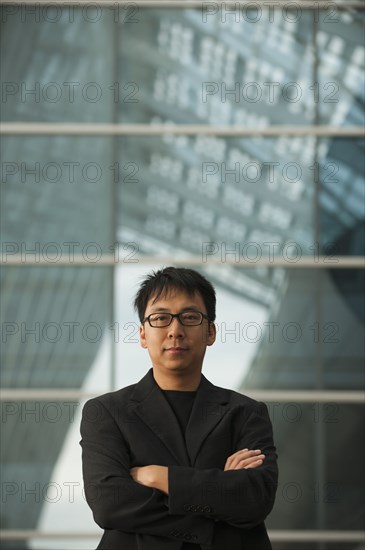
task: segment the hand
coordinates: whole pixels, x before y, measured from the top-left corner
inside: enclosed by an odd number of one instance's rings
[[[155,465],[147,465],[149,466],[138,467],[134,467],[130,470],[130,474],[135,482],[136,482],[151,488],[155,488],[167,494],[168,494],[168,467],[161,466]]]
[[[254,450],[242,449],[233,454],[229,456],[225,464],[224,471],[232,470],[247,469],[251,469],[259,467],[263,462],[265,458],[265,455],[261,453],[261,450]]]

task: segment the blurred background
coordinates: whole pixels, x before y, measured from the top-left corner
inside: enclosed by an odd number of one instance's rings
[[[275,507],[266,522],[274,550],[364,550],[364,211],[364,5],[360,2],[239,2],[153,1],[87,3],[82,0],[66,3],[2,3],[1,73],[2,85],[2,251],[1,284],[2,358],[1,533],[3,550],[95,549],[101,534],[83,497],[79,427],[81,407],[87,398],[138,382],[150,367],[149,356],[138,344],[138,319],[131,305],[144,274],[170,264],[196,268],[214,283],[217,293],[217,343],[207,351],[203,372],[210,381],[268,403],[279,459],[280,478]]]

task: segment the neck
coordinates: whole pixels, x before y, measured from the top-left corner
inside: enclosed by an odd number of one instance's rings
[[[153,375],[155,380],[159,387],[163,390],[197,391],[197,390],[201,380],[201,372],[193,373],[175,373],[169,372],[168,374],[162,373],[153,367]]]

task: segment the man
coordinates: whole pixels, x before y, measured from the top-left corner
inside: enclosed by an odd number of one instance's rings
[[[147,276],[134,299],[140,320],[140,343],[148,352],[153,366],[138,383],[88,401],[84,406],[81,426],[85,495],[96,521],[105,531],[97,549],[108,550],[267,550],[271,548],[263,521],[271,510],[274,502],[278,474],[271,425],[266,405],[234,391],[218,387],[209,382],[201,372],[206,348],[215,342],[215,289],[202,275],[191,269],[168,267]]]

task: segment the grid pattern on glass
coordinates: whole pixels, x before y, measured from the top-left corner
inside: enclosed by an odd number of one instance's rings
[[[174,120],[178,123],[188,120],[197,120],[212,123],[243,124],[251,128],[284,121],[300,125],[313,118],[315,108],[320,115],[320,123],[331,121],[332,124],[358,124],[363,120],[360,110],[363,99],[358,87],[361,83],[361,69],[363,65],[363,46],[356,40],[359,17],[350,12],[344,12],[336,25],[321,26],[314,54],[320,54],[321,58],[318,68],[323,72],[318,77],[318,87],[304,94],[302,103],[295,101],[291,94],[298,90],[296,86],[286,87],[286,97],[280,98],[280,105],[275,104],[275,109],[269,110],[270,95],[275,96],[276,86],[264,86],[268,78],[279,78],[286,84],[285,76],[296,79],[299,70],[307,86],[312,66],[311,54],[307,39],[313,27],[311,17],[302,20],[302,25],[292,25],[293,21],[275,23],[270,27],[258,24],[250,29],[245,25],[246,43],[237,40],[241,32],[238,25],[230,25],[216,17],[211,17],[204,28],[200,24],[198,12],[185,10],[174,20],[176,14],[165,10],[163,16],[156,18],[153,24],[159,31],[153,36],[146,36],[146,43],[158,48],[156,60],[165,59],[164,69],[153,65],[146,52],[147,61],[143,68],[149,80],[137,90],[134,84],[131,64],[125,63],[124,68],[129,70],[125,75],[127,88],[121,88],[125,99],[135,99],[129,94],[139,92],[139,110],[134,112],[137,116],[133,117],[133,102],[119,110],[110,102],[98,101],[91,95],[79,96],[74,106],[66,105],[64,101],[55,102],[51,94],[60,92],[58,86],[48,87],[51,78],[61,74],[67,82],[72,79],[73,61],[77,48],[64,48],[64,56],[72,50],[72,61],[67,69],[58,52],[61,34],[68,43],[80,44],[79,40],[87,40],[86,49],[82,51],[88,56],[93,44],[92,62],[85,63],[85,58],[82,54],[77,74],[82,75],[81,67],[88,69],[87,76],[95,68],[95,80],[99,80],[102,70],[101,61],[104,61],[104,51],[118,51],[111,46],[112,34],[108,32],[108,26],[93,25],[95,40],[90,41],[88,33],[80,32],[79,26],[58,26],[57,33],[55,24],[39,26],[42,32],[38,34],[34,60],[28,55],[32,48],[23,48],[27,55],[19,56],[19,34],[24,38],[29,31],[29,44],[37,34],[34,24],[29,26],[30,30],[26,32],[19,24],[19,19],[7,29],[6,40],[7,46],[14,44],[8,51],[17,51],[17,63],[13,62],[12,55],[7,58],[7,80],[16,85],[12,89],[8,89],[9,94],[6,112],[7,120],[21,121],[32,120],[78,120],[85,122],[92,120],[119,120],[136,122],[145,121],[150,123]],[[284,293],[285,277],[276,269],[274,291],[265,284],[256,286],[243,278],[237,280],[236,273],[222,265],[216,278],[229,288],[234,288],[238,292],[246,292],[274,308],[275,298],[278,288]],[[183,241],[187,248],[192,242],[196,248],[216,221],[210,209],[190,201],[181,209],[186,226],[197,218],[201,219],[202,230],[183,228]],[[320,506],[316,507],[319,511],[315,518],[311,507],[310,516],[318,526],[327,525],[338,527],[338,518],[346,518],[350,503],[356,502],[356,510],[361,511],[363,505],[357,498],[357,487],[352,480],[345,479],[345,496],[339,508],[331,502],[324,514]],[[195,62],[198,58],[199,63],[198,67],[207,78],[205,82],[213,82],[213,87],[206,88],[206,101],[201,101],[200,107],[191,115],[192,110],[196,104],[194,100],[194,88],[197,72],[189,71],[188,67],[196,68]],[[165,205],[171,205],[171,211],[180,212],[181,204],[177,198],[167,194],[168,189],[161,190],[155,189],[156,195],[151,191],[148,197],[150,207],[157,207],[161,200]],[[241,241],[244,237],[244,229],[240,220],[231,220],[231,216],[227,215],[218,223],[219,231],[234,235],[234,240]],[[359,417],[356,412],[350,415],[344,431],[335,430],[335,440],[343,443],[344,437],[338,437],[338,433],[344,433],[350,448],[357,438],[356,423]],[[316,106],[316,93],[327,99],[336,98],[336,89],[342,85],[346,86],[346,93],[341,95],[341,100],[333,111],[326,105]],[[253,56],[260,56],[261,52],[252,41],[258,36],[262,44],[270,44],[269,58],[261,57],[258,65]],[[262,107],[263,116],[256,112],[252,94],[261,90],[266,93]],[[119,73],[115,69],[117,63],[114,59],[113,70],[110,62],[102,79],[119,80]],[[22,72],[25,66],[31,78],[21,92],[21,76],[12,72],[17,66]],[[159,232],[174,233],[174,226],[171,219],[161,220]],[[9,437],[15,446],[9,449],[9,457],[19,456],[19,440],[17,441],[12,430]],[[234,205],[236,201],[250,210],[250,201],[232,192],[230,205]],[[328,470],[332,476],[333,453],[340,457],[342,448],[340,444],[338,449],[331,448]],[[346,293],[346,307],[358,316],[355,295],[349,301]],[[319,485],[317,496],[319,500],[328,498],[328,486]],[[262,210],[263,219],[267,221],[273,217],[272,207],[265,206]],[[159,249],[159,242],[153,238],[148,243],[149,251],[157,253]],[[34,470],[30,469],[32,479],[43,462],[35,453],[36,466]],[[28,215],[27,208],[14,216],[14,224]],[[237,95],[250,105],[236,110]],[[127,48],[119,44],[119,55],[128,61]],[[172,260],[175,256],[174,246],[164,242],[165,250],[170,253]],[[33,511],[32,526],[39,513],[39,507],[32,502]],[[53,436],[60,443],[65,434],[53,429]],[[323,448],[316,451],[317,465],[323,461]],[[151,226],[147,224],[143,229],[143,239],[149,238]],[[236,74],[244,75],[243,85],[236,87]],[[356,214],[356,193],[350,207],[351,214]],[[23,204],[20,192],[16,200],[13,196],[12,204]],[[249,78],[260,86],[251,86],[243,89]],[[98,86],[92,86],[87,89],[87,94],[98,92]],[[324,88],[329,77],[335,84],[333,88]],[[109,212],[117,209],[117,202],[110,201]],[[113,101],[115,104],[115,92],[120,90],[115,87],[107,92],[114,95]],[[283,74],[280,70],[284,60],[288,73]],[[323,202],[330,209],[332,203],[323,197]],[[33,437],[33,433],[24,433],[24,440]],[[324,416],[318,416],[316,425],[320,426]],[[45,481],[52,465],[45,467]],[[318,187],[314,192],[314,200],[319,200]],[[259,274],[265,275],[264,270],[256,270],[259,284]],[[321,442],[323,433],[318,429],[317,437]],[[356,430],[350,434],[347,429],[348,424]],[[297,466],[296,457],[292,456],[291,464]],[[33,89],[34,75],[39,82]],[[19,296],[14,296],[13,306],[19,300]],[[225,102],[220,95],[228,92]],[[321,365],[317,362],[315,366],[321,373]],[[215,186],[211,185],[211,194],[216,192]],[[55,448],[54,461],[60,449]],[[75,302],[77,304],[83,293],[81,288],[80,295]],[[343,527],[347,531],[350,527],[347,522]],[[69,92],[72,87],[66,86],[64,91]],[[179,176],[179,164],[174,175]],[[313,454],[307,460],[313,464]],[[294,529],[299,528],[294,517]],[[26,306],[32,305],[28,296]],[[274,72],[268,71],[272,66],[276,67]],[[29,509],[22,517],[29,517]],[[24,97],[31,100],[22,101],[22,92]],[[292,499],[292,493],[288,492],[287,497]],[[293,418],[287,410],[289,421]],[[233,88],[227,88],[227,84],[233,84]],[[62,302],[58,301],[58,307],[62,308]],[[115,361],[112,366],[114,372],[116,368]],[[229,27],[233,32],[224,32]],[[90,108],[84,109],[87,101]],[[128,226],[124,231],[133,231]],[[268,118],[266,108],[272,116]],[[16,147],[13,143],[12,151],[16,151]],[[122,207],[126,195],[122,196]],[[20,518],[15,509],[14,516]],[[353,524],[356,528],[357,515]],[[35,101],[38,93],[40,101]],[[28,107],[33,100],[32,109]],[[348,531],[349,541],[352,533]],[[343,292],[340,288],[341,284],[338,288],[339,293]],[[104,39],[100,45],[100,36]],[[143,219],[143,212],[138,219]],[[166,135],[165,145],[169,139]],[[323,480],[326,484],[330,478]],[[75,10],[79,16],[81,11]],[[330,11],[330,19],[334,15]],[[352,546],[348,542],[347,549]],[[59,110],[53,108],[62,106]],[[219,33],[220,39],[215,38]],[[154,199],[158,194],[159,200]],[[41,442],[48,442],[47,438]],[[51,47],[56,45],[57,50]]]

